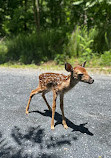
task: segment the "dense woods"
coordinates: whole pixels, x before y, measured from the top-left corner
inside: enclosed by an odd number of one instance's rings
[[[99,58],[101,59],[100,63],[106,65],[111,66],[111,0],[46,0],[48,1],[42,0],[0,0],[0,63],[14,61],[27,64],[32,63],[36,64],[50,60],[54,60],[58,63],[61,64],[68,59],[72,58],[76,58],[85,59],[89,61]]]

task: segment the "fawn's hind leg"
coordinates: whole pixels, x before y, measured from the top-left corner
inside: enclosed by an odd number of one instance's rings
[[[40,87],[39,87],[37,88],[36,89],[31,91],[28,103],[26,109],[26,114],[28,114],[29,106],[32,98],[35,94],[43,92],[42,91]]]
[[[42,96],[49,110],[52,111],[52,110],[46,99],[45,94],[46,93],[42,93]]]

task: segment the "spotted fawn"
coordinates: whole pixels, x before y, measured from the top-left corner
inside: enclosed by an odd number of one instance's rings
[[[60,95],[60,107],[62,114],[62,123],[65,129],[69,128],[68,127],[66,123],[64,112],[63,102],[64,94],[70,90],[79,82],[84,82],[90,84],[92,84],[94,81],[88,74],[85,68],[86,61],[81,65],[83,66],[77,66],[73,68],[69,63],[66,63],[65,66],[65,70],[69,72],[70,72],[70,74],[66,76],[67,75],[56,73],[42,73],[39,77],[39,83],[37,88],[31,92],[28,103],[26,109],[26,114],[28,114],[29,106],[32,98],[35,94],[42,93],[42,96],[49,110],[52,111],[51,129],[54,129],[54,118],[56,106],[56,100],[58,95]],[[53,91],[53,99],[52,110],[46,99],[45,94],[49,92],[49,91]]]

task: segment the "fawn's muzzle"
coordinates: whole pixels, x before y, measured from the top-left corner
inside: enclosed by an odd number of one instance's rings
[[[94,79],[90,78],[89,82],[87,83],[92,84],[94,81]]]

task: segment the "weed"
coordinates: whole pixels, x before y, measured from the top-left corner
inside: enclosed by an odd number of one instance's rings
[[[105,51],[104,54],[101,55],[101,60],[100,65],[109,66],[111,66],[111,50],[109,51]]]

